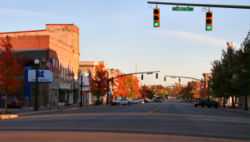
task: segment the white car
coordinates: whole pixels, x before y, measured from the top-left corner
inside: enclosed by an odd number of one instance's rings
[[[120,100],[120,105],[128,105],[129,101],[127,100]]]
[[[136,100],[132,100],[131,103],[132,104],[144,104],[144,102],[145,104],[144,99],[140,99]]]
[[[112,103],[112,105],[128,105],[129,103],[129,101],[127,100],[114,100]]]

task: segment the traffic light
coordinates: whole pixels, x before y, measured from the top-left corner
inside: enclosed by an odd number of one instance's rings
[[[160,9],[159,8],[155,8],[153,11],[153,26],[156,28],[160,27]]]
[[[213,13],[211,11],[207,11],[209,12],[206,12],[206,31],[212,31],[213,27]]]
[[[141,75],[141,79],[142,81],[144,77],[142,73]]]
[[[157,72],[155,77],[156,77],[157,80],[158,78],[158,74]]]
[[[164,81],[167,81],[167,77],[165,75],[164,77]]]

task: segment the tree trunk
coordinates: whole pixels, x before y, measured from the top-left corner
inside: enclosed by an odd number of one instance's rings
[[[96,105],[100,105],[101,104],[100,95],[98,94],[97,96]]]
[[[235,96],[232,96],[232,108],[235,108]]]
[[[8,113],[8,96],[6,92],[5,94],[5,100],[4,113]]]
[[[223,99],[223,106],[225,109],[226,105],[226,96],[224,96]]]
[[[246,93],[245,97],[245,101],[244,110],[248,111],[248,95]]]

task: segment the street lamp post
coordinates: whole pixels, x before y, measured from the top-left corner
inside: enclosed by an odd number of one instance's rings
[[[38,100],[39,92],[39,81],[38,83],[39,79],[38,81],[39,73],[39,67],[40,63],[39,59],[35,59],[34,61],[35,67],[35,94],[34,107],[34,111],[38,111],[39,109],[39,104]]]
[[[83,76],[81,74],[80,79],[80,107],[82,107],[83,103],[82,99],[83,93]]]
[[[112,102],[112,91],[114,78],[112,77],[108,79],[107,82],[107,100],[106,104],[111,104]],[[111,87],[110,85],[111,83]]]

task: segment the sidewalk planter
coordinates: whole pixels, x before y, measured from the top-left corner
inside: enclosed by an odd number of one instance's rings
[[[15,119],[19,117],[19,115],[15,114],[0,114],[0,120],[8,120]]]

